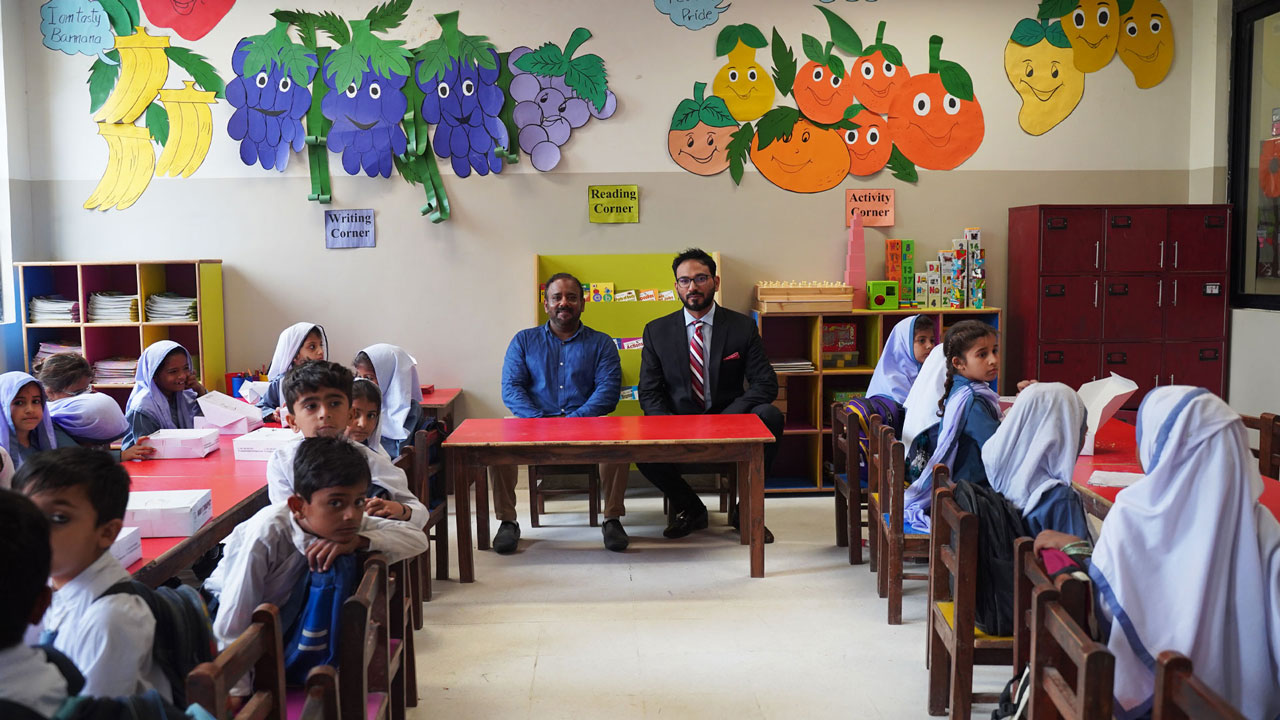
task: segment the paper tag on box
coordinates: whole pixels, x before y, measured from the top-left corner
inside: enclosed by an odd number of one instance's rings
[[[166,429],[158,430],[150,434],[147,444],[156,449],[153,459],[191,459],[202,458],[218,448],[219,430],[206,428],[204,429]]]
[[[1110,377],[1086,383],[1079,388],[1078,393],[1085,406],[1087,414],[1087,430],[1081,455],[1094,455],[1096,431],[1110,419],[1137,390],[1136,383],[1113,372]]]
[[[140,560],[142,556],[141,539],[141,534],[137,527],[122,527],[110,549],[112,556],[126,569]]]
[[[233,439],[233,447],[236,460],[259,461],[268,461],[277,449],[283,445],[294,440],[298,437],[298,432],[288,428],[268,428],[264,427],[242,436]]]
[[[254,405],[236,400],[218,391],[211,391],[196,399],[203,411],[203,421],[195,426],[199,428],[213,427],[219,429],[222,434],[243,434],[262,426],[261,411]]]
[[[161,537],[190,537],[212,517],[211,490],[192,490],[137,491],[130,494],[124,520],[124,525],[137,528],[142,538]]]

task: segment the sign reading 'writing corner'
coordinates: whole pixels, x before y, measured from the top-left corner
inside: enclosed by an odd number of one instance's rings
[[[376,239],[374,221],[374,211],[370,209],[354,209],[350,210],[325,210],[325,227],[326,249],[346,248],[374,247]]]
[[[588,215],[591,223],[639,223],[638,185],[588,185]]]

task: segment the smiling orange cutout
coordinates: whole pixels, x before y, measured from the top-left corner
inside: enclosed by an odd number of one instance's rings
[[[751,161],[765,178],[780,188],[801,193],[821,192],[836,187],[849,173],[848,153],[841,132],[834,129],[820,127],[797,115],[795,109],[782,107],[773,109],[761,119],[761,133],[756,135],[750,150]],[[771,138],[764,129],[770,125],[784,125],[795,118],[787,134]]]
[[[910,73],[903,63],[901,54],[894,46],[884,43],[883,38],[886,22],[879,23],[875,44],[865,49],[863,55],[854,62],[849,74],[855,97],[863,106],[875,113],[883,114],[887,113],[897,89],[911,77]]]
[[[985,123],[981,107],[973,91],[970,75],[957,64],[940,58],[942,38],[935,35],[930,38],[930,73],[913,76],[901,86],[891,105],[888,122],[889,131],[901,152],[917,166],[937,170],[950,170],[960,165],[974,153],[981,144],[985,133]]]
[[[866,176],[874,174],[883,169],[889,161],[893,148],[886,121],[879,115],[864,109],[856,114],[851,120],[858,128],[844,131],[844,139],[848,149],[850,164],[849,173],[856,176]]]

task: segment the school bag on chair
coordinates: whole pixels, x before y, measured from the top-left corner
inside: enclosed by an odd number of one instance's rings
[[[312,571],[304,574],[281,613],[282,625],[287,628],[284,634],[284,659],[286,684],[303,686],[311,669],[321,665],[337,666],[340,621],[343,604],[355,589],[360,577],[359,563],[354,553],[338,556],[328,571]]]
[[[977,516],[979,520],[978,555],[975,612],[975,627],[991,636],[1012,636],[1014,629],[1013,606],[1014,584],[1014,539],[1030,534],[1021,512],[993,488],[963,481],[955,483],[954,498],[961,509]]]

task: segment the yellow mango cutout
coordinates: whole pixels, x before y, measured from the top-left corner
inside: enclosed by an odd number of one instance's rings
[[[1019,114],[1019,124],[1025,132],[1037,136],[1045,133],[1067,118],[1079,104],[1084,94],[1085,76],[1073,60],[1073,48],[1057,48],[1046,39],[1027,48],[1011,40],[1006,45],[1004,61],[1007,78],[1023,101]]]
[[[729,61],[719,70],[712,83],[713,94],[723,99],[733,118],[740,122],[755,121],[772,108],[776,89],[772,79],[766,70],[755,61],[756,50],[740,41],[727,55]]]
[[[1130,11],[1121,17],[1117,53],[1133,75],[1137,86],[1142,89],[1148,89],[1158,84],[1167,76],[1173,61],[1175,48],[1173,30],[1168,11],[1159,0],[1136,0]]]
[[[1080,4],[1071,12],[1061,18],[1061,25],[1071,44],[1075,68],[1084,73],[1096,72],[1109,64],[1115,54],[1120,34],[1120,19],[1116,0],[1081,0]]]

